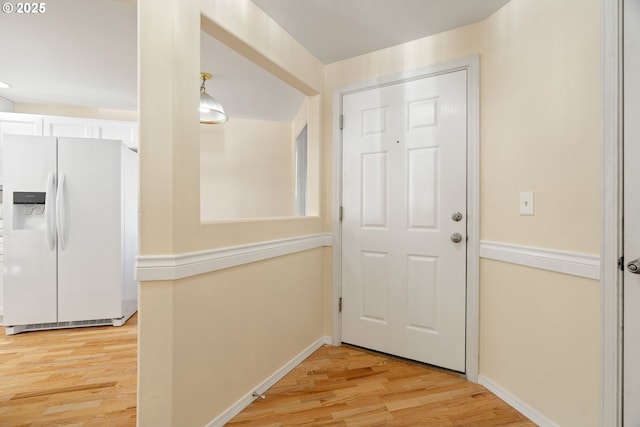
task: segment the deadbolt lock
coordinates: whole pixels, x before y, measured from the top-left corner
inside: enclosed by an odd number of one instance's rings
[[[462,220],[463,216],[461,212],[457,211],[456,211],[452,213],[451,217],[453,221],[458,222],[461,220]]]

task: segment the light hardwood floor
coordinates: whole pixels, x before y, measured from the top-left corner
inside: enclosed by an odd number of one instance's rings
[[[476,427],[489,426],[536,427],[533,423],[481,386],[467,382],[463,376],[443,370],[348,346],[336,347],[324,346],[308,358],[267,392],[264,400],[258,399],[232,420],[228,426],[404,426],[471,426]]]
[[[32,332],[9,336],[4,335],[4,328],[0,328],[0,427],[30,426],[34,427],[81,426],[111,427],[118,426],[135,426],[136,408],[137,340],[137,315],[133,316],[123,327],[93,327]]]
[[[481,386],[469,383],[460,375],[347,346],[337,347],[323,346],[267,392],[265,400],[259,399],[232,420],[229,426],[446,426],[536,426]],[[0,427],[59,427],[64,426],[135,427],[136,400],[137,317],[133,316],[123,327],[96,327],[25,333],[13,336],[4,336],[4,328],[0,329]]]

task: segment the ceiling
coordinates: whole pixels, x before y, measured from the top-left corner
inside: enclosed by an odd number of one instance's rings
[[[46,3],[46,13],[25,15],[4,13],[0,15],[0,80],[12,85],[10,89],[0,89],[0,95],[14,102],[56,104],[112,109],[135,110],[137,97],[136,52],[136,4],[111,0],[56,0]]]
[[[0,81],[10,84],[11,88],[0,88],[0,96],[17,103],[53,104],[106,109],[135,110],[137,104],[136,3],[129,0],[57,0],[47,3],[46,13],[38,15],[0,14]],[[325,64],[380,49],[482,20],[504,5],[509,0],[251,0]],[[283,121],[291,121],[302,102],[303,95],[204,33],[201,39],[201,69],[215,75],[207,84],[207,91],[221,102],[231,117]]]
[[[506,4],[510,0],[251,0],[257,5],[306,48],[325,64],[341,60],[481,21]]]

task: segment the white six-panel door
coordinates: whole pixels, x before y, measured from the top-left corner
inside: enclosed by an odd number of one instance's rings
[[[465,371],[466,212],[467,73],[463,70],[353,93],[343,96],[343,152],[342,295],[343,299],[342,338],[344,342],[460,371]],[[454,243],[456,232],[461,240]]]

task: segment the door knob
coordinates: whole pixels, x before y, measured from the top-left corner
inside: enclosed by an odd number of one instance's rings
[[[461,212],[456,211],[452,213],[451,217],[453,221],[458,222],[462,219],[463,216]]]
[[[451,241],[455,243],[458,243],[462,241],[463,237],[460,233],[453,233],[451,236]]]
[[[640,259],[636,259],[636,260],[631,261],[627,264],[627,268],[629,272],[636,274],[640,274]]]

